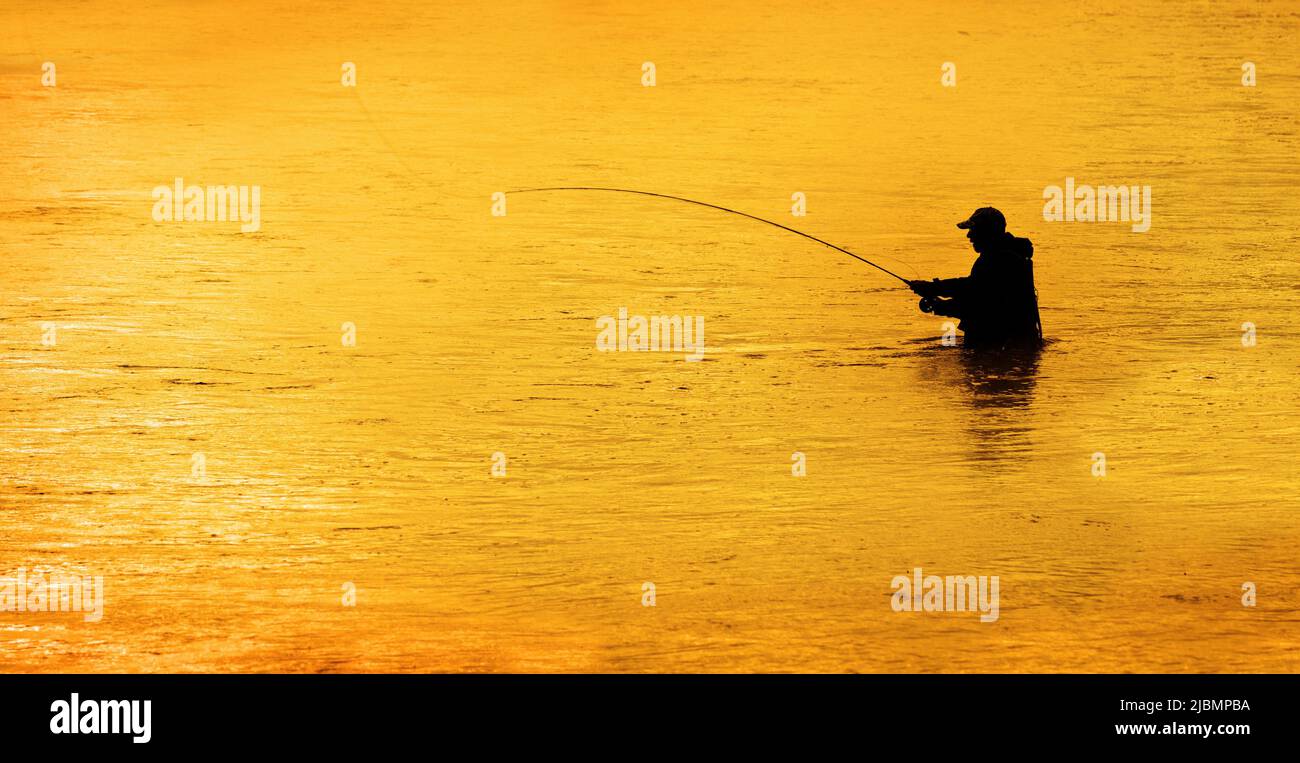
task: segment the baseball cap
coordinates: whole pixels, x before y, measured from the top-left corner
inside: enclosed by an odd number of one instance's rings
[[[958,229],[987,229],[997,232],[1006,231],[1006,221],[1004,215],[998,210],[992,207],[982,207],[974,211],[968,219],[957,224]]]

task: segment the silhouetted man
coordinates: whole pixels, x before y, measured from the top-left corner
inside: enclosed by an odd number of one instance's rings
[[[907,282],[909,286],[922,297],[920,308],[925,312],[959,319],[966,346],[989,348],[1016,346],[1038,346],[1042,340],[1032,262],[1033,247],[1028,239],[1016,237],[1007,232],[1005,217],[996,209],[984,206],[956,226],[968,231],[967,236],[978,256],[968,277]]]

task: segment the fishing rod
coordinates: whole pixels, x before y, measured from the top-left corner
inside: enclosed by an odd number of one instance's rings
[[[674,200],[689,203],[734,214],[767,224],[801,236],[848,255],[910,286],[909,280],[848,250],[811,235],[779,223],[737,210],[722,206],[673,195],[629,189],[602,187],[545,187],[543,188],[531,188],[508,191],[507,194],[560,191],[590,191],[626,193]]]

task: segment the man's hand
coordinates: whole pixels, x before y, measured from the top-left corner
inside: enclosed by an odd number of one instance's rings
[[[920,280],[907,281],[907,285],[918,295],[924,297],[934,297],[935,283]]]

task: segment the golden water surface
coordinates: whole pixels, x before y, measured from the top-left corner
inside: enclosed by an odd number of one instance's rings
[[[4,4],[0,27],[0,576],[22,569],[104,577],[105,617],[0,611],[0,669],[8,671],[1294,671],[1299,665],[1299,297],[1300,7],[1298,3],[721,2],[285,3]],[[644,197],[581,193],[510,195],[505,217],[491,215],[492,193],[542,184],[620,186],[688,196],[775,219],[861,253],[908,277],[964,275],[974,256],[954,224],[983,204],[1000,207],[1014,233],[1032,238],[1048,347],[1035,362],[995,363],[942,344],[943,324],[889,277],[805,239],[713,210]],[[937,575],[999,575],[1001,617],[892,611],[890,579],[918,567]],[[1152,186],[1151,231],[1119,223],[1044,222],[1042,190],[1072,177],[1089,184]],[[597,317],[629,313],[705,317],[706,360],[686,363],[680,353],[596,352]],[[154,222],[152,188],[187,183],[261,186],[261,230],[241,234],[238,223]],[[357,87],[342,86],[342,63],[356,63]],[[807,195],[807,217],[791,216],[793,193]],[[57,65],[57,85],[41,85],[44,61]],[[1257,86],[1242,85],[1243,62],[1257,65]],[[793,453],[806,454],[807,476],[791,475]],[[956,87],[940,84],[943,63],[955,64]],[[1257,586],[1257,606],[1242,606],[1246,582]]]

